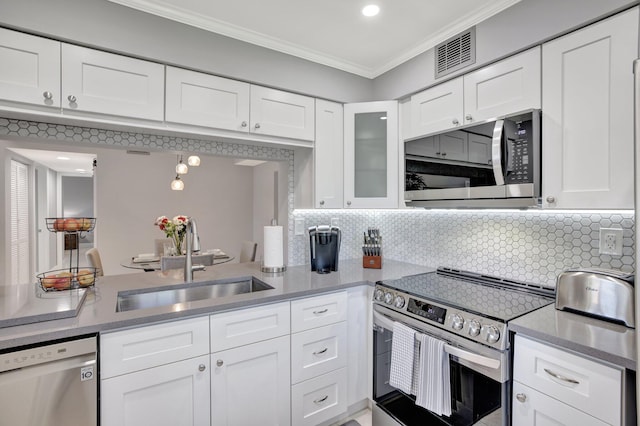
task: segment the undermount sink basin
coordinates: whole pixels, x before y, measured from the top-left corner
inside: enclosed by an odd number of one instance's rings
[[[197,283],[187,283],[169,288],[123,291],[118,293],[116,312],[123,312],[127,311],[152,308],[202,300],[218,298],[272,289],[273,287],[253,277],[244,277],[234,279]]]

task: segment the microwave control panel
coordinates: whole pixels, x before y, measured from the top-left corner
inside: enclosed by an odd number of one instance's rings
[[[532,157],[533,153],[533,142],[530,137],[532,130],[532,122],[529,120],[514,123],[510,126],[504,126],[507,131],[507,164],[505,176],[505,184],[532,183],[534,178],[533,173],[534,162]]]

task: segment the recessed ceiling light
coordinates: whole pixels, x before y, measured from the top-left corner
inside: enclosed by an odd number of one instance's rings
[[[363,8],[361,13],[365,16],[370,17],[375,16],[379,13],[380,9],[379,6],[372,4],[373,5],[368,5]]]
[[[57,159],[60,160],[70,160],[70,158],[68,157],[62,156],[58,156]]]
[[[250,159],[241,159],[235,161],[234,164],[238,166],[249,166],[251,167],[259,165],[265,163],[266,161]]]
[[[83,173],[87,171],[86,170],[81,168],[74,169],[76,170],[74,171],[79,172]]]

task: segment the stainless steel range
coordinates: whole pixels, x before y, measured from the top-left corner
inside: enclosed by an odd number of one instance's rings
[[[485,424],[509,424],[510,380],[510,348],[507,327],[509,321],[554,302],[555,289],[517,281],[440,267],[436,272],[405,277],[400,279],[378,282],[374,291],[374,426],[428,424],[471,425],[482,419]],[[451,406],[451,415],[438,415],[415,404],[416,397],[389,385],[392,355],[394,323],[399,323],[411,329],[444,342],[444,352],[449,355]],[[420,371],[421,375],[428,375],[430,371]]]

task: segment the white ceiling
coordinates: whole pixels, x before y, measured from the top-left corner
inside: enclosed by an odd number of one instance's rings
[[[84,175],[91,176],[93,172],[93,161],[97,156],[94,154],[89,154],[69,152],[40,150],[14,148],[10,148],[10,150],[28,159],[41,164],[57,172],[69,175]],[[83,172],[78,169],[84,170]]]
[[[516,3],[521,0],[324,0],[320,1],[302,0],[108,0],[113,2],[230,37],[279,51],[369,78],[373,78],[385,72]],[[361,9],[368,4],[376,4],[381,7],[379,15],[369,18],[362,16]]]

